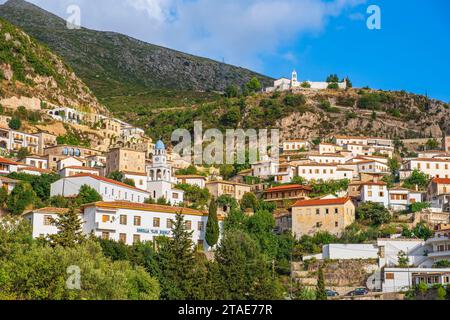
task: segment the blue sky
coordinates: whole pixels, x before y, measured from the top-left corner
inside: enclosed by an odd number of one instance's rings
[[[388,90],[405,90],[417,93],[450,102],[450,19],[446,19],[450,11],[450,2],[446,0],[228,0],[60,0],[29,0],[34,3],[62,17],[68,17],[67,6],[74,4],[79,5],[81,12],[81,25],[94,29],[120,32],[145,41],[255,70],[273,77],[289,76],[293,68],[297,69],[301,80],[322,81],[329,73],[337,73],[340,77],[349,76],[356,87],[366,86]],[[381,8],[381,30],[370,30],[366,27],[367,7],[374,4]]]

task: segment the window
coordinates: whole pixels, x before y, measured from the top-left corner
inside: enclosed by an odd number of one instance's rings
[[[108,232],[102,232],[102,239],[105,240],[109,240],[110,238],[110,233]]]
[[[335,222],[335,226],[336,228],[339,227],[339,223],[337,222]]]
[[[102,218],[102,222],[105,223],[110,221],[110,216],[108,215],[103,215]]]
[[[197,242],[197,246],[198,250],[203,250],[204,248],[204,241],[199,239]]]
[[[133,244],[136,244],[140,242],[141,240],[141,239],[140,235],[133,235]]]
[[[328,216],[329,212],[329,209],[327,208],[326,207],[325,212]]]
[[[134,226],[141,226],[141,217],[139,216],[135,216],[134,219]]]
[[[173,199],[178,199],[179,198],[178,193],[173,193],[172,196]]]
[[[45,216],[44,217],[44,226],[51,226],[53,223],[53,219],[51,215],[47,215]]]
[[[123,225],[127,225],[127,216],[125,215],[121,215],[120,218],[120,224]]]
[[[316,214],[319,215],[320,215],[320,209],[316,209]]]
[[[160,227],[160,218],[154,218],[153,221],[153,227],[158,228]]]
[[[190,220],[186,220],[185,222],[185,226],[187,230],[191,230],[192,228],[192,222]]]
[[[124,233],[120,233],[119,238],[119,242],[124,243],[126,243],[126,234]]]
[[[203,231],[204,227],[204,222],[200,222],[202,221],[198,222],[198,231]]]
[[[169,229],[171,229],[173,225],[173,220],[169,219],[167,219],[166,222],[166,227]]]
[[[339,213],[339,209],[337,208],[336,207],[334,211],[336,215],[337,214]]]
[[[317,228],[320,228],[322,226],[321,222],[317,222],[316,225]]]

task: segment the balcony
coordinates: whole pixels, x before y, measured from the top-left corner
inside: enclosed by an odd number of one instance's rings
[[[98,230],[102,230],[115,231],[116,229],[115,223],[111,222],[97,222],[96,225],[96,229]]]

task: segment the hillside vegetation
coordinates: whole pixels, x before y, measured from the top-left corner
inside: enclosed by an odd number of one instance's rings
[[[270,84],[272,79],[245,69],[194,56],[143,42],[117,33],[95,31],[84,28],[77,30],[68,30],[64,20],[36,6],[21,0],[11,0],[0,6],[0,16],[20,27],[64,58],[65,62],[73,68],[79,77],[85,81],[97,97],[111,103],[115,106],[115,97],[120,97],[120,101],[131,104],[137,99],[146,103],[153,103],[153,89],[174,89],[184,91],[222,91],[230,84],[243,85],[256,75],[264,84]]]
[[[0,104],[2,98],[19,97],[36,98],[51,104],[69,106],[79,109],[105,112],[105,108],[103,108],[89,89],[59,57],[51,52],[49,49],[37,42],[27,34],[18,28],[6,21],[0,18],[0,79],[1,83],[0,92]]]

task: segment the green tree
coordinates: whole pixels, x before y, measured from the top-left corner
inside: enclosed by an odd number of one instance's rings
[[[302,88],[311,88],[311,84],[310,83],[305,81],[306,82],[302,82],[301,85]]]
[[[246,84],[246,89],[251,93],[257,92],[261,90],[261,84],[258,78],[254,77]]]
[[[108,178],[119,182],[122,182],[124,178],[124,174],[122,172],[118,171],[113,171],[115,172],[111,172],[108,176]]]
[[[410,177],[406,178],[403,184],[403,187],[411,189],[414,189],[417,185],[420,189],[421,190],[425,190],[428,186],[429,181],[428,176],[424,173],[416,169],[412,173]]]
[[[197,185],[183,184],[178,184],[177,187],[185,192],[184,195],[184,201],[188,204],[193,208],[200,209],[204,209],[207,205],[210,198],[210,191],[206,188],[201,188]]]
[[[172,238],[161,238],[156,241],[159,247],[159,253],[157,257],[157,262],[158,268],[157,272],[161,287],[161,298],[171,300],[182,300],[189,299],[191,295],[193,283],[193,276],[194,272],[193,268],[195,260],[194,255],[194,245],[192,241],[192,231],[187,231],[184,218],[182,214],[178,212],[172,226]]]
[[[251,237],[256,240],[262,253],[266,255],[269,259],[273,259],[276,257],[278,244],[276,235],[274,233],[275,224],[275,220],[273,216],[269,211],[263,210],[259,210],[253,215],[246,219],[246,230]]]
[[[25,182],[21,182],[14,188],[8,198],[7,203],[7,209],[13,214],[18,215],[23,213],[27,209],[31,209],[38,200],[37,196],[32,187],[29,183]]]
[[[251,192],[244,194],[240,202],[241,208],[242,210],[251,209],[255,212],[257,210],[259,203],[257,198],[255,194]]]
[[[57,218],[53,220],[53,224],[58,228],[58,233],[49,236],[49,241],[53,246],[74,247],[82,242],[86,239],[82,232],[82,222],[78,211],[74,208],[70,208],[65,212],[60,214]]]
[[[234,84],[227,86],[225,90],[225,96],[229,98],[234,98],[239,96],[239,88]]]
[[[441,261],[437,261],[433,266],[433,268],[450,268],[450,261],[448,260],[439,260]]]
[[[382,204],[370,202],[365,202],[358,207],[356,211],[356,215],[359,220],[363,221],[367,221],[374,225],[379,225],[387,223],[391,220],[391,215],[387,209]]]
[[[47,201],[50,197],[50,192],[51,184],[57,181],[61,178],[58,174],[50,173],[52,174],[43,174],[39,176],[22,173],[13,172],[7,176],[12,179],[24,181],[29,183],[32,187],[36,194],[39,199],[43,201]]]
[[[79,193],[76,199],[76,202],[80,205],[81,205],[98,202],[103,200],[100,194],[93,188],[87,185],[82,185],[79,191]]]
[[[207,220],[205,239],[207,243],[210,247],[214,247],[217,243],[219,238],[219,231],[220,233],[217,212],[217,205],[216,203],[213,199],[210,203],[209,209],[208,222]]]
[[[420,212],[425,209],[430,208],[430,203],[424,202],[418,202],[411,204],[410,209],[410,211],[413,213]]]
[[[338,83],[339,81],[339,77],[335,74],[331,74],[327,77],[326,82],[331,83]]]
[[[400,251],[398,254],[397,261],[398,259],[398,267],[402,268],[406,268],[408,267],[410,262],[409,259],[408,255],[404,251]]]
[[[135,186],[135,182],[134,180],[129,178],[124,178],[122,182],[130,186],[135,187],[136,185]]]
[[[215,254],[219,276],[217,288],[217,294],[219,299],[224,300],[273,300],[280,299],[282,295],[281,287],[278,281],[270,271],[270,265],[271,261],[267,261],[266,257],[261,253],[256,242],[249,236],[241,231],[234,231],[230,232],[226,232]]]
[[[8,190],[5,186],[1,186],[3,187],[0,187],[0,209],[2,209],[5,205],[8,198]]]
[[[431,138],[426,142],[425,147],[428,150],[437,150],[439,147],[439,142],[435,139],[433,138],[432,140]]]
[[[27,148],[22,147],[22,148],[19,149],[17,153],[17,158],[19,159],[23,159],[30,155],[30,153]]]
[[[320,264],[318,271],[318,279],[316,289],[316,300],[327,300],[324,277],[323,270],[323,268]]]
[[[437,294],[437,300],[445,300],[446,296],[447,296],[447,292],[445,288],[441,286],[437,289],[436,296]]]
[[[18,118],[12,118],[9,123],[9,125],[8,123],[10,129],[15,130],[20,130],[20,129],[22,125],[22,123],[20,119]]]

